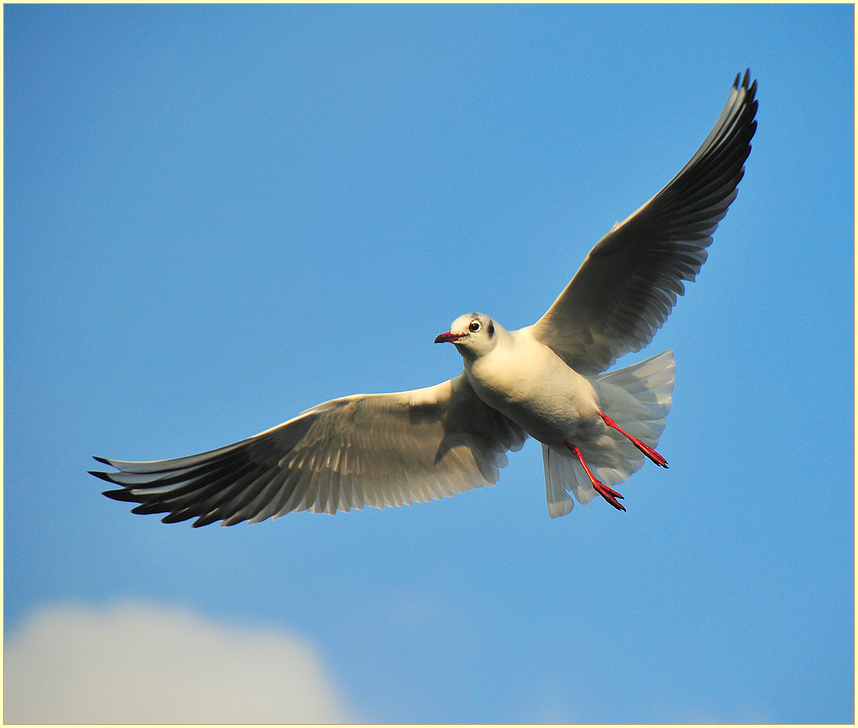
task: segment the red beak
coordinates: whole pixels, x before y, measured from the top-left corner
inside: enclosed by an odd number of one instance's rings
[[[438,335],[434,341],[434,343],[443,343],[447,342],[452,343],[456,342],[462,336],[449,332]]]

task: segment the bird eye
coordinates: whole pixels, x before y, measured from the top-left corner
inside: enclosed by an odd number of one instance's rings
[[[472,321],[469,326],[469,331],[473,333],[477,332],[480,328],[480,323],[477,321]]]

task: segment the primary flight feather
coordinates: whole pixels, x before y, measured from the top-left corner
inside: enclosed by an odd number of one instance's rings
[[[112,499],[137,503],[132,513],[165,513],[164,523],[196,519],[192,525],[253,523],[301,510],[329,513],[426,501],[496,483],[508,451],[520,449],[528,435],[542,443],[548,512],[555,518],[598,495],[622,511],[621,496],[613,487],[623,482],[648,459],[665,468],[668,462],[655,450],[671,406],[675,367],[670,350],[624,369],[603,373],[621,356],[645,348],[704,263],[714,230],[735,198],[756,127],[756,87],[738,75],[723,111],[699,150],[669,184],[596,244],[570,283],[542,317],[529,327],[509,332],[489,316],[473,312],[460,317],[434,341],[452,343],[462,355],[465,370],[452,380],[424,389],[388,394],[354,395],[319,404],[283,424],[239,442],[201,454],[161,461],[135,462],[96,458],[116,471],[91,473],[121,488],[103,493]]]

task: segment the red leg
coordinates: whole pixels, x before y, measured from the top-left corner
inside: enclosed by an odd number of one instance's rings
[[[583,467],[590,480],[592,485],[597,492],[614,507],[622,511],[626,510],[623,505],[619,503],[617,499],[623,499],[622,495],[605,485],[595,478],[587,465],[579,448],[573,445],[568,442],[564,441],[564,443],[577,458]]]
[[[666,459],[652,448],[647,445],[638,439],[633,437],[617,426],[613,419],[600,411],[599,413],[606,425],[618,431],[626,437],[642,452],[657,465],[667,468],[668,466]]]

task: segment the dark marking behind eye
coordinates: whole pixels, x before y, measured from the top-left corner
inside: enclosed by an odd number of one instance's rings
[[[494,338],[493,337],[495,333],[495,329],[494,325],[492,321],[490,321],[488,327],[488,333],[490,338]]]

